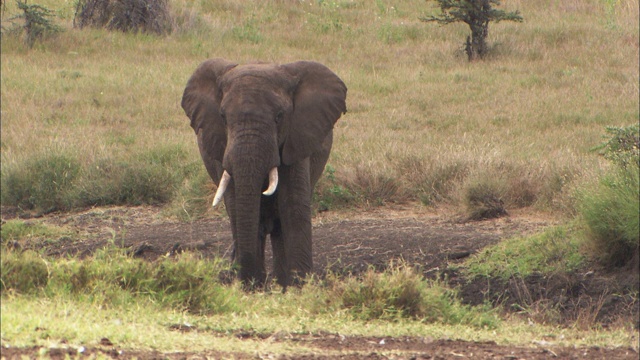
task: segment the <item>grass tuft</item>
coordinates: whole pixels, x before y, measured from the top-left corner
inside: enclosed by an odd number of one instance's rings
[[[70,195],[73,190],[73,186],[81,171],[80,165],[76,158],[65,154],[48,154],[41,157],[36,157],[19,164],[3,165],[2,170],[2,203],[6,205],[13,205],[29,209],[37,208],[47,212],[59,210],[67,210],[74,205]]]
[[[45,260],[37,253],[33,251],[18,252],[6,251],[3,245],[0,260],[0,265],[2,277],[0,284],[0,289],[3,296],[7,292],[30,293],[34,293],[48,284],[49,276],[49,267]]]
[[[493,179],[486,178],[481,180],[476,180],[472,182],[465,187],[463,200],[466,211],[467,219],[472,220],[480,220],[494,218],[507,215],[502,198],[504,190],[501,189],[501,184]]]
[[[637,123],[627,127],[607,127],[607,132],[610,137],[606,142],[595,148],[607,159],[611,161],[612,167],[610,172],[601,176],[596,183],[579,190],[579,212],[586,225],[587,234],[592,246],[592,254],[606,266],[613,267],[623,266],[633,260],[634,272],[637,272],[640,255],[640,189],[640,127]]]
[[[446,324],[462,324],[481,327],[497,327],[497,318],[489,312],[478,308],[473,308],[461,304],[457,298],[454,291],[436,282],[425,279],[411,267],[405,264],[391,264],[388,269],[380,273],[371,268],[360,278],[351,277],[334,283],[329,299],[339,299],[342,308],[348,309],[354,318],[364,320],[385,319],[390,320],[402,318],[417,319],[426,323],[440,322]]]
[[[620,169],[615,169],[612,173],[605,175],[595,184],[580,191],[579,212],[586,225],[587,235],[592,245],[592,254],[606,266],[615,267],[624,266],[636,256],[637,260],[640,241],[640,192],[639,188],[640,180],[637,167],[632,166]]]

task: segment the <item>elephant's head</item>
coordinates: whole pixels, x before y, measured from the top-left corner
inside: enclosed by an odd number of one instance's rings
[[[191,125],[197,136],[201,154],[209,173],[216,182],[220,181],[214,203],[220,200],[228,185],[228,189],[224,197],[232,223],[232,228],[236,242],[236,260],[240,266],[240,276],[242,280],[260,280],[263,275],[256,267],[257,245],[261,196],[270,195],[277,189],[277,166],[294,164],[309,157],[320,149],[338,119],[346,110],[346,86],[335,74],[320,63],[303,61],[280,65],[274,64],[257,64],[238,65],[222,59],[212,59],[201,64],[188,81],[182,100],[182,106],[191,121]]]

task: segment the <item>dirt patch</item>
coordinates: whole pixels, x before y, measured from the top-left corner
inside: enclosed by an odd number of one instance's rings
[[[12,348],[2,347],[2,359],[40,358],[44,355],[54,360],[80,356],[89,358],[102,357],[117,359],[137,359],[141,360],[160,359],[202,359],[219,358],[248,359],[385,359],[436,359],[440,360],[461,359],[528,359],[532,360],[556,358],[563,359],[638,359],[638,353],[632,348],[620,348],[612,349],[596,347],[584,348],[561,348],[551,346],[542,342],[531,347],[498,345],[494,342],[470,342],[451,340],[435,340],[419,337],[398,337],[394,338],[370,337],[355,337],[329,333],[313,334],[282,334],[278,333],[259,337],[260,341],[297,343],[305,346],[311,353],[292,356],[263,353],[228,353],[213,350],[195,353],[186,352],[166,353],[155,351],[146,351],[124,350],[109,346],[93,348],[75,348],[71,347],[55,348],[32,347],[28,348]]]
[[[447,278],[451,285],[457,287],[463,302],[474,305],[489,301],[509,311],[518,312],[539,307],[542,314],[555,314],[557,323],[598,322],[605,327],[620,319],[637,319],[640,313],[637,298],[637,278],[593,268],[574,274],[562,274],[501,281],[494,279],[468,280],[457,273],[452,266],[485,247],[511,236],[533,233],[555,223],[552,219],[526,214],[511,213],[509,217],[471,222],[462,222],[451,216],[429,212],[416,207],[382,208],[364,212],[321,213],[314,218],[314,268],[321,276],[328,269],[337,273],[357,274],[369,268],[384,269],[392,261],[404,261],[417,267],[429,278]],[[128,208],[97,208],[75,214],[54,214],[26,221],[47,223],[65,227],[73,234],[45,244],[47,253],[54,256],[71,255],[88,256],[100,248],[113,245],[125,247],[135,256],[149,260],[183,251],[196,251],[207,257],[231,256],[232,240],[227,218],[220,216],[189,222],[169,221],[161,215],[161,209],[148,207]],[[304,342],[306,347],[317,348],[319,354],[330,351],[341,355],[309,355],[295,358],[350,359],[362,358],[379,359],[457,359],[463,357],[483,359],[545,359],[550,357],[595,359],[610,358],[637,358],[638,354],[632,349],[521,347],[500,346],[493,343],[480,343],[404,337],[394,338],[348,337],[337,334],[245,334],[240,336],[267,341]],[[202,354],[162,354],[154,352],[123,352],[114,348],[84,349],[84,354],[102,354],[110,357],[150,359],[161,358],[177,359],[181,358],[227,357],[244,358],[243,354],[224,354],[213,352]],[[8,358],[33,355],[46,350],[53,359],[76,355],[78,349],[2,348],[2,356]],[[3,221],[20,216],[17,211],[2,207]],[[20,247],[43,246],[24,243]]]

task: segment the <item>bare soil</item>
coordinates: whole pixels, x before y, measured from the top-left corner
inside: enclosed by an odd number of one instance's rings
[[[355,211],[325,212],[314,217],[314,269],[322,276],[328,269],[337,273],[358,274],[370,267],[383,270],[393,261],[402,260],[417,267],[426,277],[445,279],[452,286],[456,287],[463,302],[475,305],[488,301],[508,312],[530,308],[553,310],[539,312],[557,314],[555,319],[540,319],[570,326],[585,319],[585,315],[604,328],[619,321],[632,322],[638,327],[639,306],[637,301],[638,269],[628,268],[609,270],[591,266],[575,273],[546,276],[542,275],[504,281],[497,279],[467,279],[453,267],[472,254],[507,237],[534,233],[554,224],[555,220],[528,213],[512,213],[505,217],[467,223],[447,214],[429,212],[417,206],[408,205]],[[183,251],[195,251],[209,257],[231,255],[232,240],[227,218],[215,216],[190,222],[170,220],[161,215],[161,209],[149,207],[92,208],[78,213],[59,213],[26,220],[63,226],[75,234],[45,244],[47,254],[54,256],[71,255],[88,256],[101,247],[113,244],[128,248],[134,256],[149,260]],[[242,339],[303,343],[309,348],[318,349],[313,355],[276,357],[284,359],[300,358],[319,359],[543,359],[552,358],[575,359],[637,359],[639,354],[632,348],[561,348],[545,342],[528,347],[505,346],[490,342],[470,342],[412,337],[388,338],[342,336],[330,333],[310,334],[258,334],[242,332],[234,335]],[[270,354],[220,353],[213,350],[205,353],[162,353],[146,351],[120,350],[106,339],[106,346],[86,349],[81,355],[105,355],[112,358],[129,359],[272,358]],[[38,357],[42,348],[2,348],[2,358]],[[78,355],[77,349],[49,349],[49,358],[61,358]],[[29,216],[14,209],[2,207],[2,222],[12,218]],[[19,247],[35,246],[25,243],[12,245]],[[195,329],[176,329],[176,331],[191,331]]]

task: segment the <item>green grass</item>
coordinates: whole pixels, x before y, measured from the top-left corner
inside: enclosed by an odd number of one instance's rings
[[[34,222],[19,220],[8,220],[2,224],[0,231],[0,235],[3,245],[8,241],[14,241],[26,239],[43,238],[53,239],[58,237],[71,235],[71,232],[60,227],[47,225],[38,222]]]
[[[189,253],[181,255],[177,259],[165,258],[152,262],[136,259],[117,248],[106,248],[95,253],[91,258],[82,260],[74,258],[62,259],[49,258],[32,251],[13,251],[3,246],[2,255],[2,294],[19,294],[86,302],[102,307],[127,306],[134,302],[149,302],[159,306],[199,314],[234,313],[251,306],[242,301],[242,291],[239,285],[225,286],[220,283],[221,272],[229,272],[229,265],[221,261],[203,259]],[[314,300],[304,302],[304,309],[311,313],[328,314],[334,311],[347,311],[356,319],[368,320],[409,318],[424,322],[440,322],[473,326],[495,326],[497,320],[488,310],[482,311],[461,305],[453,292],[438,284],[425,280],[406,265],[400,264],[381,274],[371,269],[360,279],[353,278],[343,279],[332,277],[323,281],[314,281],[298,294]]]
[[[622,169],[614,169],[611,173],[603,175],[597,183],[582,190],[580,194],[579,214],[585,225],[587,232],[587,236],[593,249],[592,253],[605,265],[611,267],[618,267],[626,265],[637,254],[640,240],[640,205],[638,200],[640,196],[639,186],[640,180],[637,167],[633,165]]]
[[[400,318],[411,318],[424,323],[438,323],[450,325],[460,324],[482,328],[495,328],[500,324],[497,315],[488,308],[466,306],[461,304],[454,291],[443,284],[437,282],[426,280],[407,264],[391,264],[389,269],[382,273],[376,272],[373,268],[368,270],[361,278],[351,278],[333,283],[328,295],[329,302],[337,301],[341,307],[348,310],[355,319],[368,320],[378,319],[391,320],[396,320]]]
[[[323,62],[344,79],[349,89],[347,114],[337,123],[334,149],[329,163],[334,170],[332,179],[322,178],[317,198],[333,207],[379,205],[392,202],[421,201],[429,206],[452,205],[463,210],[466,187],[489,173],[501,179],[500,194],[507,208],[531,207],[563,214],[571,202],[567,189],[596,175],[603,163],[588,150],[597,144],[605,126],[621,126],[638,121],[638,56],[634,46],[638,41],[637,3],[626,0],[615,4],[586,0],[552,5],[518,1],[503,5],[509,10],[519,8],[526,22],[493,24],[490,29],[491,56],[485,62],[467,63],[459,48],[466,35],[465,26],[422,24],[417,17],[435,9],[420,0],[379,3],[361,1],[275,2],[227,0],[219,3],[171,1],[171,9],[174,32],[166,37],[72,28],[73,3],[50,0],[41,3],[55,11],[65,32],[37,42],[32,49],[11,33],[3,35],[2,56],[3,137],[1,145],[2,179],[27,179],[28,190],[2,185],[2,204],[18,204],[43,211],[99,204],[167,203],[179,214],[184,204],[211,196],[212,187],[191,186],[205,175],[188,121],[178,105],[186,81],[200,61],[213,56],[241,62],[254,60],[284,62],[307,59]],[[37,192],[41,169],[32,165],[48,161],[53,156],[64,156],[78,172],[68,188],[61,184],[53,198]],[[162,170],[145,154],[167,148],[181,148],[181,155],[161,164]],[[102,164],[122,174],[112,177],[97,168]],[[6,3],[5,19],[17,11],[13,2]],[[206,207],[194,206],[187,217],[200,216]],[[334,201],[336,190],[342,201]],[[75,194],[77,187],[88,190]],[[512,193],[520,188],[525,194]]]
[[[465,262],[464,272],[471,277],[481,276],[508,280],[513,277],[523,279],[530,275],[539,274],[545,275],[575,271],[581,268],[585,263],[586,258],[581,249],[583,238],[577,229],[568,225],[549,228],[541,233],[530,236],[516,237],[505,240],[496,245],[485,248]]]
[[[245,312],[206,316],[157,307],[152,304],[136,304],[132,306],[104,308],[83,302],[76,302],[19,295],[12,295],[3,298],[0,315],[4,343],[14,346],[34,346],[55,347],[65,345],[73,347],[99,346],[100,339],[107,338],[126,353],[129,350],[140,350],[204,352],[211,349],[212,343],[218,351],[236,352],[240,349],[246,349],[251,354],[309,354],[309,349],[303,344],[282,343],[255,339],[239,339],[234,336],[220,336],[240,332],[254,332],[259,334],[294,333],[332,334],[372,336],[410,336],[457,339],[479,341],[494,341],[500,344],[511,344],[530,345],[530,339],[554,337],[554,342],[559,346],[600,346],[604,347],[633,346],[635,340],[629,332],[622,330],[588,332],[537,324],[533,326],[513,320],[496,329],[486,329],[457,325],[426,324],[414,321],[344,321],[340,313],[329,316],[310,315],[301,309],[297,310],[290,305],[301,301],[300,295],[289,293],[266,295],[246,295],[246,300],[253,302],[254,307]],[[172,326],[189,325],[199,330],[187,332],[172,330]],[[268,312],[276,307],[292,311],[283,316]]]
[[[633,334],[620,327],[597,333],[539,324],[533,327],[515,318],[501,320],[497,311],[484,307],[472,307],[461,304],[453,291],[440,284],[424,280],[405,265],[397,265],[384,273],[368,272],[360,280],[331,277],[324,281],[312,280],[303,289],[293,288],[286,292],[244,292],[238,284],[221,286],[217,275],[227,267],[221,262],[202,259],[187,253],[175,258],[165,258],[152,263],[133,259],[116,249],[106,249],[86,259],[49,259],[33,252],[16,252],[2,249],[2,283],[1,322],[4,345],[49,347],[64,343],[74,347],[98,345],[101,339],[106,337],[121,349],[151,349],[161,351],[206,351],[214,343],[217,351],[237,351],[240,340],[230,334],[245,332],[268,335],[279,333],[331,333],[366,336],[422,336],[480,341],[495,341],[501,344],[528,344],[532,338],[555,336],[558,345],[633,346]],[[242,349],[254,349],[286,354],[304,353],[310,351],[302,344],[282,344],[258,339],[242,340]],[[187,332],[172,330],[178,327],[189,327],[196,330]]]
[[[175,261],[168,259],[152,263],[130,257],[117,248],[109,248],[96,252],[91,260],[67,259],[49,259],[32,251],[18,252],[11,251],[3,247],[2,256],[2,294],[15,292],[40,296],[69,298],[87,302],[100,306],[124,306],[130,304],[139,298],[144,302],[155,303],[165,307],[199,313],[214,313],[234,310],[240,289],[223,287],[218,280],[219,273],[226,267],[219,261],[205,261],[194,256],[185,255]]]

